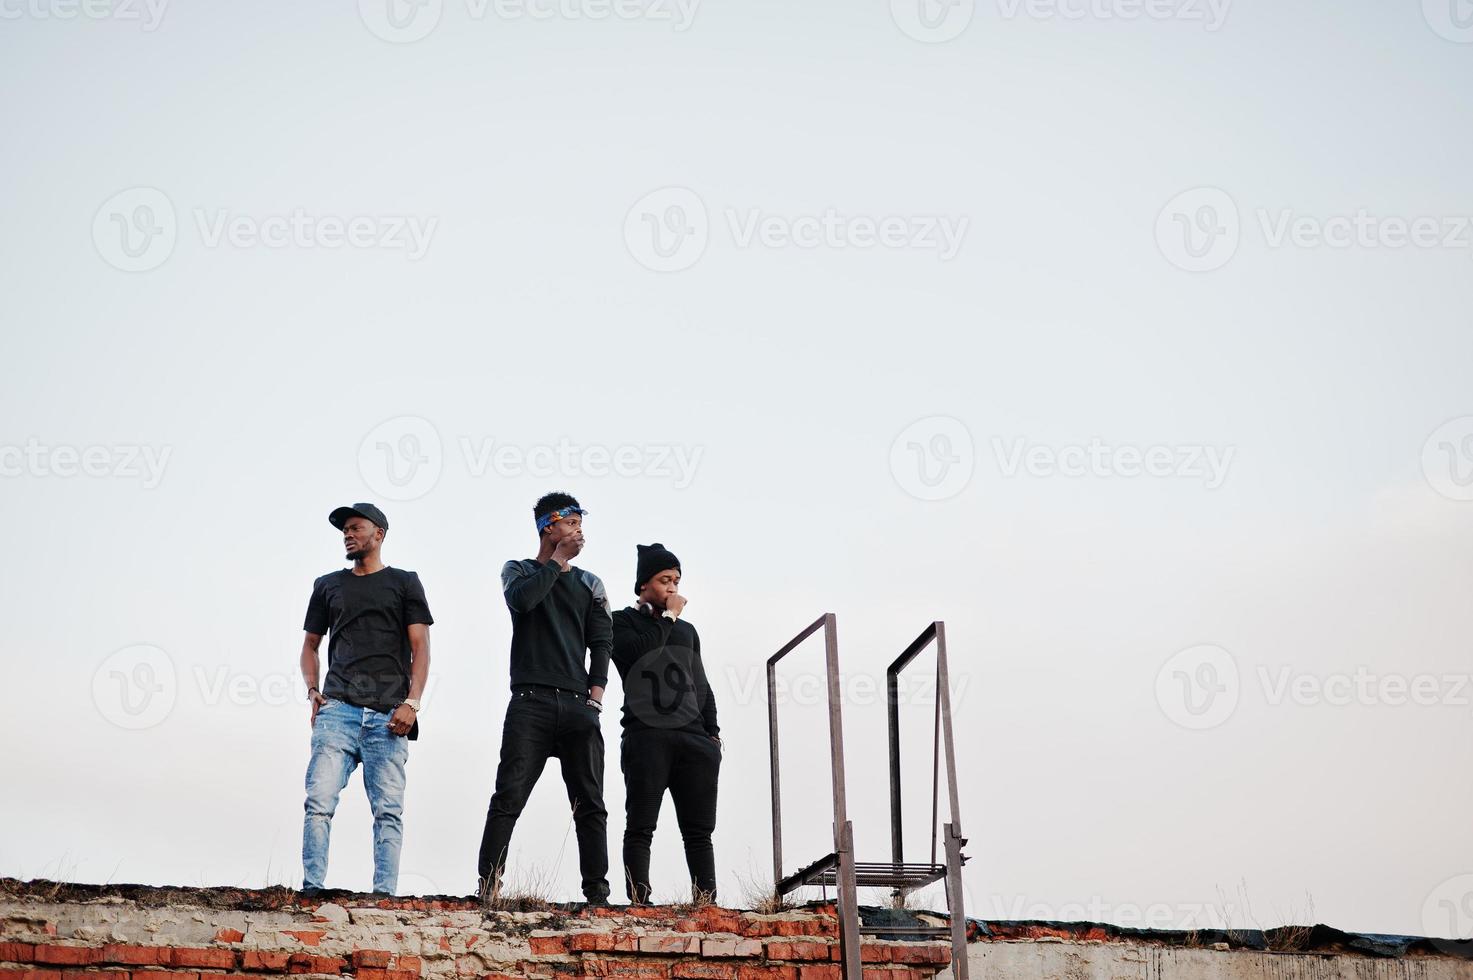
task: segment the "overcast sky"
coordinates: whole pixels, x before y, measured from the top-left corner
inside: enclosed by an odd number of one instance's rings
[[[716,844],[723,902],[740,905],[772,875],[763,660],[825,610],[838,614],[851,810],[863,861],[889,857],[882,670],[934,618],[950,635],[969,913],[990,918],[1081,918],[1172,927],[1311,919],[1366,931],[1473,935],[1473,602],[1473,266],[1473,26],[1456,0],[1321,3],[1209,0],[444,0],[224,5],[174,0],[0,0],[4,388],[0,392],[0,605],[11,672],[0,875],[161,884],[298,884],[308,725],[295,663],[312,578],[341,565],[332,507],[370,499],[391,517],[385,560],[420,573],[434,614],[432,686],[409,764],[402,891],[469,893],[507,695],[508,620],[498,568],[536,551],[530,504],[547,489],[573,491],[590,511],[582,564],[631,599],[636,542],[662,541],[679,555],[727,739]],[[816,640],[782,666],[787,871],[830,850],[826,730]],[[513,838],[513,874],[576,898],[577,854],[563,787],[550,767]],[[907,848],[928,847],[930,691],[907,694]],[[329,886],[368,887],[370,815],[356,776],[335,819]],[[668,803],[655,842],[656,897],[680,897],[684,860]],[[617,711],[604,717],[612,863],[623,830]]]

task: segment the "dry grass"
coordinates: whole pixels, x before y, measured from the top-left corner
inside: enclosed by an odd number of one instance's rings
[[[750,875],[738,873],[737,879],[742,891],[742,904],[744,908],[762,914],[775,914],[793,907],[784,896],[779,895],[774,891],[773,885],[755,873]]]
[[[483,882],[480,898],[483,910],[497,912],[524,912],[549,910],[553,906],[552,893],[556,871],[541,865],[532,865],[517,869],[515,874],[502,880],[497,887],[492,887],[490,882]]]

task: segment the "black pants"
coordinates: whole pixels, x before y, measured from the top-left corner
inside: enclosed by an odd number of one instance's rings
[[[623,840],[623,857],[629,901],[646,905],[650,899],[649,865],[651,845],[665,791],[670,791],[684,844],[686,859],[693,886],[701,894],[714,900],[716,889],[714,850],[710,839],[716,823],[717,789],[722,750],[716,740],[704,734],[687,731],[638,728],[625,731],[621,745],[621,766],[626,782],[626,827]]]
[[[549,757],[558,758],[574,818],[584,896],[590,901],[605,901],[609,895],[607,833],[607,815],[603,800],[604,746],[597,709],[586,704],[586,696],[542,686],[515,687],[504,721],[499,766],[479,852],[478,871],[483,880],[500,882],[513,829]]]

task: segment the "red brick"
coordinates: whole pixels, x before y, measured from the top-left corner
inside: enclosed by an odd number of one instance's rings
[[[600,932],[589,931],[571,933],[568,937],[568,945],[571,952],[603,952],[614,951],[614,934],[610,932]]]
[[[401,955],[396,958],[395,963],[396,967],[400,970],[410,972],[417,976],[422,972],[422,962],[420,956],[409,956]]]
[[[671,974],[677,978],[695,978],[695,980],[737,980],[738,974],[737,969],[734,965],[703,963],[696,961],[675,963]]]
[[[287,968],[291,954],[283,952],[267,951],[245,951],[242,955],[242,969],[249,971],[280,972]]]
[[[168,965],[170,951],[169,947],[141,946],[132,946],[120,944],[110,944],[104,946],[101,951],[99,961],[106,963],[113,963],[137,966],[147,966]]]
[[[354,967],[358,969],[369,968],[387,969],[393,955],[389,950],[359,950],[352,953],[351,957]]]
[[[903,968],[888,969],[884,968],[867,968],[862,971],[864,980],[927,980],[932,974]]]
[[[766,946],[766,953],[769,959],[786,960],[826,961],[830,959],[830,949],[837,950],[837,947],[826,943],[810,942],[767,941]]]
[[[823,965],[805,965],[800,967],[799,972],[800,980],[842,980],[842,969],[839,965],[827,964]]]
[[[384,968],[358,967],[355,973],[357,980],[388,980],[388,970]]]
[[[949,964],[951,959],[951,950],[949,946],[935,945],[899,945],[892,948],[892,962],[900,963],[938,964],[942,965]]]
[[[565,954],[569,952],[569,941],[567,935],[559,935],[555,936],[534,936],[529,938],[529,944],[533,955],[540,956]]]
[[[655,936],[645,935],[639,938],[639,952],[650,954],[681,955],[697,954],[700,952],[700,937],[692,935]]]
[[[342,972],[348,967],[346,959],[339,957],[321,956],[299,952],[290,954],[287,967],[289,973],[335,974]]]
[[[310,946],[318,946],[323,938],[326,936],[326,932],[313,930],[282,930],[283,934],[292,936],[304,944]]]
[[[40,945],[35,948],[35,962],[75,966],[86,966],[97,962],[101,952],[99,948],[56,945]]]
[[[245,935],[243,931],[231,928],[222,928],[217,931],[215,938],[216,942],[231,943],[238,943],[244,941]]]
[[[0,980],[61,980],[62,972],[58,970],[46,969],[0,968]]]
[[[738,980],[797,980],[797,968],[790,966],[764,966],[738,965]]]
[[[144,971],[134,970],[131,975],[134,980],[200,980],[201,975],[196,972],[189,972],[142,970]]]
[[[891,962],[895,947],[877,943],[860,944],[861,963],[886,963]],[[834,946],[834,957],[836,961],[841,959],[839,946]]]
[[[0,962],[28,963],[34,960],[35,947],[31,944],[9,942],[11,943],[0,943]]]
[[[196,948],[181,947],[168,950],[168,965],[176,967],[216,969],[234,969],[237,962],[237,955],[234,950],[226,949]]]

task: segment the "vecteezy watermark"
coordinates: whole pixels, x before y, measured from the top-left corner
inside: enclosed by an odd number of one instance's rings
[[[310,711],[305,682],[299,672],[244,673],[229,665],[191,665],[181,673],[172,657],[154,645],[138,645],[121,649],[108,656],[95,670],[92,679],[93,703],[108,722],[128,730],[144,730],[164,723],[183,699],[207,708],[231,706],[280,708],[297,705],[305,715]],[[429,708],[438,686],[438,674],[430,673],[421,696],[422,707]],[[363,677],[368,682],[360,697],[371,702],[383,680]]]
[[[1159,707],[1172,722],[1191,730],[1204,730],[1216,727],[1228,720],[1237,708],[1240,694],[1240,680],[1236,660],[1230,652],[1220,646],[1204,644],[1178,651],[1161,666],[1155,680],[1155,695]]]
[[[615,445],[579,444],[565,438],[556,443],[525,446],[485,438],[477,440],[461,436],[459,444],[469,475],[479,478],[489,474],[505,478],[531,477],[602,478],[607,477],[668,479],[676,490],[688,489],[704,454],[704,446],[634,443]]]
[[[1473,673],[1377,673],[1362,664],[1351,671],[1314,674],[1300,672],[1287,665],[1258,665],[1255,671],[1267,704],[1277,706],[1287,703],[1303,707],[1387,706],[1392,707],[1414,706],[1427,707],[1443,706],[1466,707],[1473,705]]]
[[[153,489],[161,484],[173,447],[130,444],[80,446],[66,445],[48,445],[32,437],[22,445],[0,445],[0,478],[68,478],[80,476],[92,478],[139,479],[144,489]]]
[[[959,254],[971,221],[967,215],[885,215],[845,214],[832,207],[816,213],[776,214],[757,207],[727,207],[721,212],[731,244],[737,248],[857,250],[883,249],[894,251],[934,252],[940,261],[949,261]],[[633,259],[654,272],[673,272],[690,268],[704,255],[713,230],[704,200],[688,187],[664,187],[643,196],[624,214],[623,231],[625,243]]]
[[[105,719],[120,728],[128,730],[148,729],[164,721],[173,709],[178,695],[177,673],[172,658],[158,647],[147,645],[133,645],[116,651],[103,660],[95,670],[92,679],[92,693],[94,704]]]
[[[1233,199],[1222,189],[1211,187],[1201,187],[1182,192],[1171,199],[1158,214],[1155,227],[1155,238],[1162,255],[1173,264],[1187,271],[1198,272],[1212,271],[1223,266],[1236,254],[1241,234],[1239,212]]]
[[[1220,30],[1228,14],[1232,0],[997,0],[1001,17],[1007,20],[1017,19],[1021,14],[1035,20],[1100,21],[1174,21],[1202,25],[1208,33]]]
[[[1304,214],[1291,208],[1256,208],[1254,224],[1268,249],[1405,250],[1473,250],[1473,215],[1378,215],[1365,208],[1329,215]],[[1220,188],[1200,187],[1181,193],[1168,202],[1156,218],[1156,240],[1162,255],[1174,265],[1191,273],[1217,270],[1225,265],[1236,255],[1243,235],[1241,215],[1233,198]]]
[[[604,478],[611,477],[668,480],[677,491],[689,488],[705,453],[705,446],[661,443],[585,444],[563,438],[556,442],[525,445],[490,438],[461,435],[454,441],[467,474],[473,478]],[[370,489],[381,498],[398,501],[416,500],[433,490],[445,466],[445,453],[438,430],[429,420],[416,416],[402,416],[383,422],[366,435],[358,449],[359,472]]]
[[[931,416],[914,422],[901,431],[892,442],[889,455],[889,465],[892,476],[901,489],[920,500],[933,501],[945,500],[960,494],[970,482],[974,472],[975,454],[971,433],[961,420],[947,416]]]
[[[1448,878],[1436,886],[1426,897],[1421,912],[1422,935],[1431,939],[1434,945],[1445,952],[1454,952],[1465,955],[1473,951],[1473,873],[1461,873]]]
[[[1436,492],[1449,499],[1457,501],[1473,501],[1473,416],[1464,416],[1450,420],[1437,428],[1427,439],[1422,447],[1421,464],[1425,479]]]
[[[1456,672],[1426,673],[1377,671],[1363,664],[1348,670],[1313,674],[1285,664],[1256,664],[1251,674],[1266,707],[1337,708],[1360,707],[1473,707],[1473,674]],[[1223,647],[1208,644],[1191,647],[1174,655],[1159,670],[1155,684],[1156,699],[1165,716],[1182,727],[1197,730],[1218,727],[1228,720],[1241,702],[1242,688],[1237,660]]]
[[[691,26],[700,0],[465,0],[466,16],[472,21],[479,22],[491,18],[501,21],[638,21],[668,24],[677,32],[684,32]],[[376,37],[392,43],[413,43],[426,37],[438,27],[443,14],[444,0],[359,0],[358,6],[361,22]]]
[[[138,22],[145,33],[158,29],[170,0],[0,0],[0,20],[18,20],[23,19],[68,21],[80,19],[99,21]]]
[[[403,251],[410,262],[424,258],[440,222],[438,217],[396,214],[318,214],[299,207],[283,213],[261,215],[236,212],[226,208],[195,208],[190,212],[199,243],[205,248],[326,250]],[[102,204],[93,217],[92,234],[97,253],[109,264],[125,272],[143,272],[159,267],[173,254],[180,234],[180,223],[171,199],[157,188],[133,187],[115,194]]]
[[[1011,478],[1023,473],[1036,477],[1139,477],[1189,479],[1201,480],[1208,491],[1219,488],[1226,480],[1237,446],[1194,445],[1110,446],[1095,438],[1087,445],[1070,445],[1059,447],[1028,443],[1024,438],[1015,438],[1009,444],[1000,438],[992,437],[993,453],[1002,475]]]
[[[925,43],[943,43],[954,39],[962,34],[970,24],[975,12],[975,0],[890,0],[891,16],[897,27],[910,38]]]
[[[771,697],[779,705],[814,706],[827,704],[828,682],[826,673],[821,670],[781,671],[775,674]],[[721,703],[745,706],[764,703],[769,694],[766,685],[765,666],[726,664],[718,681]],[[885,705],[889,701],[885,674],[845,671],[836,678],[840,702],[846,707],[868,707]],[[938,689],[935,673],[919,673],[913,676],[905,674],[897,676],[896,699],[899,706],[935,706]],[[971,674],[964,672],[954,672],[949,675],[951,700],[954,710],[963,703],[971,687]]]
[[[431,421],[415,416],[400,416],[385,421],[366,434],[358,449],[358,467],[365,484],[381,498],[396,501],[408,501],[424,496],[437,484],[443,468],[444,452],[438,431]]]
[[[1423,15],[1427,23],[1435,33],[1447,40],[1464,44],[1473,43],[1473,4],[1468,0],[1422,0]]]
[[[1155,903],[1144,905],[1111,902],[1097,895],[1084,902],[1068,902],[1057,904],[1032,900],[1025,896],[990,895],[982,904],[974,904],[968,897],[967,914],[988,921],[1027,921],[1109,923],[1122,927],[1182,931],[1227,929],[1235,923],[1236,906],[1229,904],[1223,906],[1213,902]]]

